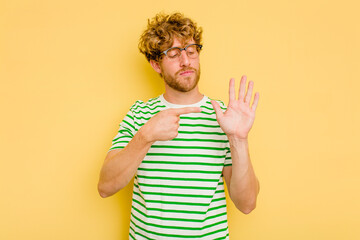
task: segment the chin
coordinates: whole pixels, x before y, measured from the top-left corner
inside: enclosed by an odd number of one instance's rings
[[[192,82],[188,84],[180,86],[182,85],[178,84],[180,85],[177,85],[177,90],[183,92],[188,92],[194,89],[194,87],[195,89],[198,83],[198,81],[194,80],[192,80],[196,82]]]
[[[197,85],[199,81],[199,78],[200,76],[196,74],[197,75],[182,77],[183,76],[178,76],[174,78],[166,78],[168,79],[163,78],[166,84],[171,88],[177,91],[187,93],[185,92],[189,92],[196,88]]]

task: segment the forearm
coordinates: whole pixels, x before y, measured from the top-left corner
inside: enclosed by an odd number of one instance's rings
[[[100,177],[98,185],[98,191],[102,197],[106,197],[110,196],[114,194],[120,190],[128,184],[135,174],[138,167],[141,163],[148,151],[152,144],[152,142],[147,141],[145,137],[145,133],[140,129],[135,135],[132,140],[128,143],[126,147],[115,154],[109,153],[104,163],[100,173]]]
[[[120,151],[114,152],[115,150],[109,152],[101,169],[100,178],[98,185],[98,191],[102,197],[107,197],[112,195],[127,185],[133,177],[142,161],[153,143],[157,141],[166,141],[175,138],[178,134],[180,115],[183,114],[201,112],[200,107],[184,107],[186,108],[168,109],[164,110],[158,113],[154,116],[142,126],[125,148]]]
[[[229,140],[232,159],[232,171],[231,176],[229,193],[232,200],[238,209],[245,213],[249,213],[255,208],[256,204],[257,195],[259,191],[259,184],[257,179],[250,159],[249,152],[248,143],[247,139],[242,139],[234,138],[230,137]]]

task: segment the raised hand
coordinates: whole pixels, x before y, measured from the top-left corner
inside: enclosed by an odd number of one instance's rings
[[[149,120],[142,128],[143,132],[145,129],[146,133],[145,135],[147,141],[151,142],[160,141],[165,141],[174,139],[178,134],[180,115],[184,114],[201,112],[201,109],[198,107],[185,107],[183,108],[172,108],[164,110],[158,113]]]
[[[216,101],[212,101],[212,104],[215,110],[216,114],[217,120],[222,130],[226,133],[228,137],[235,137],[241,139],[247,139],[250,130],[254,122],[255,118],[255,113],[259,98],[259,93],[255,93],[254,99],[250,108],[250,104],[252,97],[253,86],[254,84],[251,80],[248,85],[248,88],[245,95],[246,87],[246,76],[243,76],[241,79],[238,99],[236,99],[235,86],[235,82],[234,78],[230,79],[229,88],[229,102],[226,112],[225,110],[224,114],[219,105]]]

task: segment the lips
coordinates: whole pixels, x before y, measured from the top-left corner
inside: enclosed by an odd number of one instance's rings
[[[183,76],[187,76],[192,74],[195,72],[192,70],[188,70],[180,72],[179,76],[180,75]]]

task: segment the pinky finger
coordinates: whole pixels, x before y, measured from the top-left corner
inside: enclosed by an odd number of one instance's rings
[[[259,99],[259,94],[257,91],[255,94],[253,103],[251,108],[253,112],[254,111],[255,111],[257,107]]]

